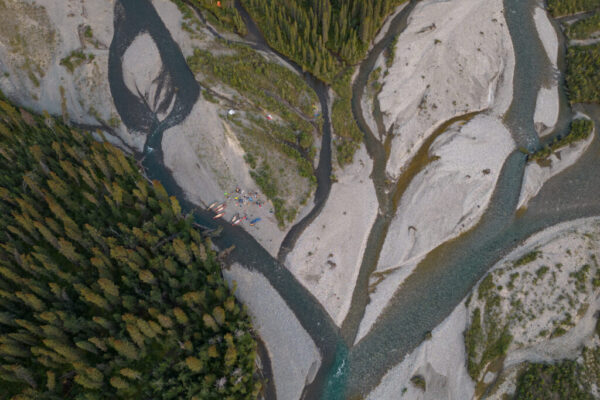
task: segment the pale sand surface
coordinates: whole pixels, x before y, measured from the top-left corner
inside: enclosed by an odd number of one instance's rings
[[[432,338],[425,341],[405,358],[400,364],[394,367],[385,375],[380,383],[369,395],[366,399],[373,400],[411,399],[418,400],[466,400],[472,398],[474,391],[474,384],[466,370],[464,342],[462,332],[466,323],[467,315],[463,301],[438,327],[432,331]],[[424,392],[411,383],[410,379],[416,375],[421,375],[426,381],[426,391]],[[405,387],[405,393],[401,395]]]
[[[108,50],[113,34],[113,2],[94,1],[90,0],[74,1],[62,0],[28,1],[6,0],[7,9],[0,20],[9,30],[0,36],[0,90],[15,103],[28,107],[37,112],[47,111],[54,115],[63,115],[62,102],[67,119],[78,123],[98,125],[96,112],[104,122],[118,115],[112,99],[108,82]],[[113,128],[121,140],[131,147],[141,149],[145,137],[127,131],[124,125]],[[73,51],[82,51],[89,58],[71,72],[59,63]],[[87,39],[77,31],[79,27],[89,26],[93,34],[92,39]],[[19,37],[27,38],[25,45],[17,47],[10,45]],[[33,82],[27,69],[22,66],[28,64],[39,84]],[[108,135],[108,139],[118,145],[122,144],[118,138]],[[61,86],[65,92],[61,97]]]
[[[559,96],[557,83],[554,79],[550,87],[541,87],[538,94],[534,116],[534,123],[539,136],[543,137],[552,132],[553,129],[558,119],[559,109]]]
[[[568,359],[577,359],[582,348],[582,344],[588,339],[595,334],[595,329],[598,319],[596,315],[600,307],[600,300],[597,291],[589,300],[590,306],[585,313],[567,333],[557,338],[541,342],[532,346],[513,351],[507,357],[504,363],[505,367],[518,364],[526,361],[533,362],[551,362],[555,360]]]
[[[557,33],[549,18],[547,11],[541,7],[536,7],[534,11],[534,21],[541,41],[549,59],[553,66],[556,68],[558,59],[559,46]]]
[[[165,165],[171,170],[176,181],[184,189],[188,199],[197,204],[206,205],[216,201],[227,201],[224,219],[229,220],[238,213],[242,216],[247,213],[247,219],[239,226],[249,231],[271,255],[276,256],[285,234],[278,226],[276,218],[271,212],[272,206],[263,193],[259,197],[266,203],[259,207],[252,203],[246,203],[244,207],[239,207],[233,198],[237,187],[247,192],[261,192],[250,175],[244,157],[244,151],[227,124],[219,115],[227,112],[218,106],[200,98],[189,115],[183,123],[165,131],[162,144],[164,155]],[[250,226],[248,222],[256,218],[262,218],[255,226]],[[232,193],[228,200],[224,193]]]
[[[179,46],[185,58],[193,54],[194,47],[203,47],[202,44],[207,35],[204,31],[196,34],[192,38],[189,32],[183,30],[181,26],[184,21],[180,12],[175,3],[170,0],[152,0],[152,3],[174,40]]]
[[[457,123],[452,126],[433,143],[429,153],[440,158],[431,163],[413,179],[401,200],[396,214],[391,224],[381,252],[376,271],[371,278],[370,284],[374,286],[356,341],[360,340],[370,329],[403,280],[409,275],[427,253],[442,243],[455,237],[474,226],[485,212],[494,189],[505,158],[514,150],[514,143],[508,130],[497,118],[486,115],[479,115],[464,125]]]
[[[175,96],[173,96],[167,108],[160,112],[160,105],[165,102],[168,91],[164,90],[159,91],[159,79],[163,66],[159,51],[150,35],[147,32],[137,36],[124,53],[122,65],[124,81],[127,87],[132,93],[136,93],[142,96],[148,105],[157,115],[159,121],[164,120],[170,113],[175,102]]]
[[[503,365],[502,382],[493,393],[490,399],[503,399],[502,395],[514,393],[518,367],[525,362],[552,362],[564,359],[578,359],[583,346],[599,345],[594,337],[598,311],[600,307],[600,290],[592,285],[591,280],[598,272],[598,266],[595,260],[600,256],[600,217],[575,220],[560,224],[534,235],[492,269],[494,284],[504,288],[499,291],[501,313],[495,317],[500,326],[506,324],[513,339]],[[520,266],[512,265],[515,261],[534,250],[541,252],[536,260]],[[584,265],[590,265],[587,278],[578,284],[575,275],[580,273]],[[549,338],[558,326],[566,330],[563,335]],[[481,302],[476,299],[469,306],[470,313],[477,307],[482,307]],[[507,289],[509,279],[513,281],[513,289]],[[545,267],[549,269],[541,276],[539,271]]]
[[[599,42],[600,42],[600,37],[593,37],[591,38],[579,40],[570,40],[569,43],[570,46],[585,46],[595,44]]]
[[[286,259],[285,264],[301,283],[321,302],[337,324],[341,325],[348,311],[369,233],[378,211],[378,204],[373,183],[369,178],[372,168],[372,162],[363,145],[354,156],[354,162],[338,173],[338,182],[334,183],[327,201],[319,216],[305,230],[298,240],[294,249]]]
[[[394,218],[379,261],[378,272],[394,267],[399,263],[423,256],[439,243],[459,234],[474,225],[484,212],[490,199],[505,159],[515,147],[509,131],[498,119],[481,114],[464,125],[457,124],[439,137],[432,145],[429,151],[430,155],[438,159],[429,164],[413,179],[401,200],[397,213]]]
[[[534,117],[534,121],[538,134],[542,137],[552,132],[558,118],[559,108],[559,102],[558,83],[554,77],[548,87],[541,87],[538,95]],[[537,6],[534,11],[534,20],[539,37],[550,61],[555,70],[557,69],[558,56],[559,46],[558,35],[555,28],[550,21],[549,16],[545,9]]]
[[[378,129],[377,124],[373,115],[373,99],[368,94],[365,86],[365,90],[361,99],[361,104],[362,112],[364,119],[375,138],[379,139],[379,133]]]
[[[316,346],[308,334],[300,324],[285,302],[262,274],[247,269],[238,264],[234,264],[230,269],[223,271],[225,277],[231,286],[235,280],[237,286],[236,297],[248,307],[254,328],[265,343],[270,356],[274,382],[278,400],[298,400],[305,385],[311,382],[314,378],[321,362],[321,356]]]
[[[442,123],[456,116],[493,107],[495,112],[500,115],[507,110],[512,98],[512,77],[514,69],[514,57],[511,40],[503,15],[503,4],[501,0],[481,1],[477,0],[443,1],[426,0],[418,3],[412,13],[408,27],[400,36],[397,44],[395,61],[384,81],[383,89],[379,95],[386,131],[393,126],[394,139],[386,172],[393,178],[397,178],[408,160],[412,157],[426,138]]]
[[[525,359],[518,354],[535,354],[541,355],[544,350],[550,353],[558,351],[558,347],[552,345],[559,343],[565,348],[563,354],[572,354],[573,338],[580,338],[584,331],[589,333],[587,326],[590,316],[586,313],[579,313],[582,304],[590,304],[589,311],[598,307],[596,299],[600,291],[592,286],[591,279],[586,280],[584,286],[578,288],[573,274],[587,264],[591,266],[588,276],[594,276],[598,268],[592,258],[600,256],[600,218],[587,218],[566,222],[549,228],[534,235],[492,268],[488,274],[493,274],[494,283],[503,288],[497,291],[500,296],[501,313],[497,318],[500,326],[509,319],[522,314],[527,317],[509,324],[510,333],[514,336],[507,358],[507,365],[515,364],[511,360]],[[563,325],[569,333],[554,339],[548,339],[553,330],[567,313],[576,327],[572,328]],[[538,258],[523,265],[514,265],[513,262],[533,251],[539,251]],[[477,307],[482,307],[482,302],[474,295],[469,307],[470,313]],[[550,268],[542,275],[536,272],[543,266]],[[510,274],[519,273],[512,280],[512,289],[508,283],[511,279]],[[585,326],[577,327],[580,319]],[[523,306],[515,306],[517,299]]]

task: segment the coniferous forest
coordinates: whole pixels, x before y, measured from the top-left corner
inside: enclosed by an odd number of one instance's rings
[[[271,46],[287,56],[325,82],[331,83],[339,72],[346,66],[356,64],[365,56],[371,41],[377,32],[383,20],[394,8],[406,0],[283,0],[243,0],[242,2],[259,26]]]
[[[177,200],[169,196],[159,183],[148,183],[138,171],[135,161],[110,144],[98,142],[89,134],[75,131],[48,116],[40,117],[15,108],[0,98],[0,296],[0,385],[3,398],[34,399],[255,399],[261,387],[255,369],[256,342],[251,334],[249,318],[223,281],[218,261],[209,240],[194,228],[190,217],[183,215]]]
[[[573,103],[585,102],[596,103],[600,102],[600,44],[596,43],[588,46],[573,46],[568,48],[567,53],[567,62],[566,81],[569,92],[570,101]]]

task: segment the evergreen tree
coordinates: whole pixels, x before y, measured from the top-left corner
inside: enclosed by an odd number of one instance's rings
[[[145,399],[150,398],[255,399],[261,387],[255,376],[256,344],[250,333],[249,318],[233,298],[220,273],[220,267],[209,240],[193,229],[175,198],[169,196],[159,183],[149,184],[138,172],[134,161],[109,144],[96,142],[91,135],[73,130],[47,116],[36,117],[33,125],[24,123],[20,113],[0,96],[0,168],[3,172],[0,176],[0,383],[3,398],[44,399],[101,399],[108,398]]]
[[[323,0],[288,0],[283,2],[278,0],[242,0],[243,5],[247,8],[258,24],[270,45],[307,69],[316,76],[331,84],[339,73],[346,67],[357,63],[366,55],[369,45],[382,21],[394,8],[406,0],[343,0],[339,1]]]

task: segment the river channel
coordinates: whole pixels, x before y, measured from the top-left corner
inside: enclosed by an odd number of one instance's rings
[[[223,227],[222,234],[212,240],[222,249],[235,245],[231,260],[262,273],[282,297],[319,348],[323,359],[315,380],[305,388],[303,399],[341,399],[360,394],[365,395],[377,385],[383,375],[421,342],[425,336],[447,316],[491,266],[531,234],[562,221],[600,214],[600,204],[597,200],[600,193],[600,142],[597,138],[577,164],[549,181],[523,214],[517,217],[516,210],[525,164],[525,155],[516,150],[505,162],[488,210],[478,225],[458,238],[440,246],[429,254],[406,281],[368,334],[356,346],[352,345],[367,299],[366,282],[377,262],[379,249],[393,213],[378,217],[370,232],[369,249],[365,255],[349,315],[340,331],[316,298],[302,286],[282,263],[275,259],[241,228],[212,220],[212,215],[189,203],[164,163],[161,147],[163,132],[186,118],[200,95],[200,89],[179,48],[150,2],[145,0],[116,0],[114,37],[109,50],[109,82],[116,107],[128,129],[147,133],[143,162],[148,178],[159,180],[170,194],[178,198],[184,210],[193,212],[197,222],[209,228]],[[538,89],[555,74],[540,42],[532,17],[535,0],[504,0],[506,18],[515,51],[514,101],[504,119],[517,144],[531,150],[541,146],[532,123]],[[149,33],[157,46],[164,66],[162,78],[167,99],[174,99],[175,105],[163,121],[156,117],[165,105],[149,105],[137,94],[131,92],[125,84],[121,67],[123,55],[138,34]],[[386,148],[369,129],[363,117],[360,100],[375,62],[394,37],[402,32],[417,1],[412,1],[393,20],[384,38],[375,45],[361,65],[353,87],[353,112],[365,136],[365,143],[374,163],[372,175],[383,210],[393,210],[395,200],[386,195],[385,170]],[[279,260],[283,260],[304,228],[317,217],[327,199],[331,186],[331,131],[328,110],[328,87],[304,72],[303,77],[319,96],[324,118],[322,145],[316,174],[318,182],[313,210],[291,230],[280,249]],[[271,50],[251,18],[236,0],[236,5],[248,28],[248,40],[283,59],[300,72],[298,66]],[[565,135],[572,113],[566,102],[563,80],[560,76],[561,99],[559,121],[551,136]],[[598,107],[582,106],[580,108],[598,120]],[[561,42],[560,68],[564,67],[564,42]]]

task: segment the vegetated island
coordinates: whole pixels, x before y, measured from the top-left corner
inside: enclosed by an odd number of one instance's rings
[[[97,142],[91,134],[71,129],[48,115],[38,116],[12,106],[2,97],[0,103],[0,263],[0,382],[5,398],[24,399],[56,399],[71,398],[255,399],[261,390],[255,360],[257,347],[245,309],[236,300],[221,276],[220,264],[208,238],[195,229],[191,217],[183,214],[179,204],[158,182],[148,183],[138,170],[135,161],[107,142]]]

